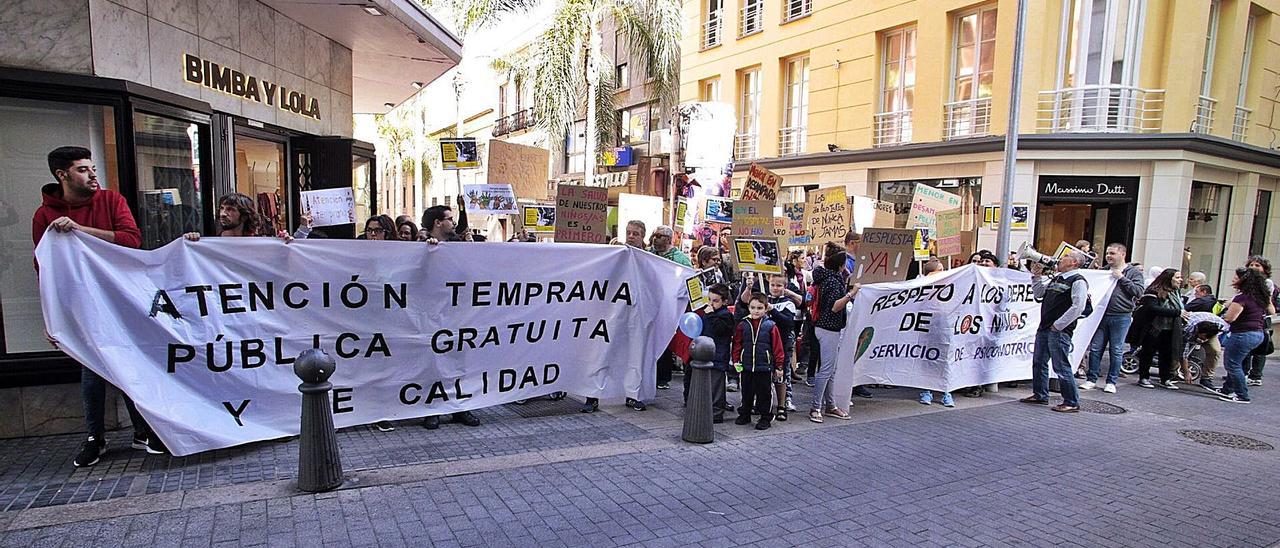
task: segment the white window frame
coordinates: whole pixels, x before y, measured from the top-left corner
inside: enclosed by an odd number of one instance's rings
[[[760,119],[760,111],[762,91],[761,78],[761,70],[759,66],[741,71],[738,76],[740,93],[739,98],[739,118],[738,123],[739,133],[758,135]]]
[[[721,95],[720,77],[716,77],[703,80],[700,85],[700,100],[706,102],[719,102]]]
[[[812,4],[813,0],[783,0],[782,5],[783,10],[782,17],[782,22],[785,23],[797,20],[808,16],[812,14]],[[798,6],[798,9],[793,10],[792,6]]]
[[[1236,103],[1238,107],[1246,107],[1247,99],[1247,89],[1256,29],[1257,16],[1251,15],[1248,18],[1246,34],[1244,45],[1241,70],[1236,99]]]
[[[884,33],[880,40],[880,50],[881,54],[880,73],[881,86],[878,92],[877,100],[880,106],[880,112],[887,112],[884,97],[888,89],[888,65],[890,61],[887,56],[889,40],[898,35],[902,35],[902,46],[896,61],[899,67],[898,80],[894,82],[895,96],[899,99],[898,103],[902,104],[906,103],[906,91],[909,87],[914,92],[914,81],[915,69],[912,70],[912,84],[908,87],[905,67],[908,59],[915,61],[916,57],[908,57],[907,53],[910,48],[907,47],[909,34],[913,42],[917,37],[917,27],[913,25]],[[910,106],[905,109],[899,107],[896,111],[913,110],[914,104],[914,96]]]
[[[1084,91],[1077,93],[1069,112],[1069,127],[1105,125],[1110,128],[1116,103],[1123,107],[1132,103],[1139,94],[1130,88],[1136,88],[1141,66],[1141,49],[1144,31],[1145,0],[1128,0],[1124,44],[1124,62],[1119,81],[1113,81],[1111,66],[1115,58],[1116,26],[1121,0],[1063,0],[1056,79],[1058,89],[1068,89],[1066,80],[1070,67],[1078,77],[1068,87]],[[1093,7],[1101,1],[1105,10],[1101,48],[1099,52],[1098,82],[1088,83],[1090,41]],[[1073,27],[1072,7],[1078,7],[1081,15],[1079,28]],[[1073,53],[1068,46],[1074,30],[1078,32]],[[1089,124],[1083,124],[1086,114],[1091,120]],[[1076,66],[1068,67],[1074,59]]]
[[[1212,97],[1212,80],[1214,61],[1215,57],[1220,14],[1220,0],[1210,0],[1209,21],[1206,36],[1206,42],[1202,70],[1202,82],[1199,94],[1204,97]]]
[[[784,61],[783,71],[785,80],[782,115],[782,130],[779,143],[780,152],[786,153],[784,146],[789,132],[792,141],[789,152],[793,154],[804,152],[807,133],[807,117],[809,104],[810,56],[806,54],[789,58]],[[793,77],[797,72],[800,76],[800,81],[794,81]]]
[[[976,15],[974,54],[974,73],[968,77],[973,80],[974,92],[974,97],[963,100],[974,100],[991,97],[990,93],[986,97],[980,96],[978,83],[980,79],[981,69],[981,55],[984,50],[981,32],[981,25],[983,14],[988,12],[997,13],[997,6],[993,4],[964,12],[954,16],[954,36],[951,49],[951,76],[949,102],[961,100],[957,98],[959,75],[961,27],[962,21],[965,17]],[[988,46],[999,52],[994,36]],[[993,88],[994,86],[994,69],[995,57],[993,54],[991,71],[993,75]]]

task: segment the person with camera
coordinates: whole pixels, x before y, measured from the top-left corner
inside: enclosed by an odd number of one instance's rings
[[[1092,312],[1088,297],[1088,283],[1081,274],[1075,271],[1090,258],[1085,253],[1073,251],[1060,258],[1057,265],[1057,274],[1045,282],[1045,266],[1040,262],[1033,262],[1030,267],[1035,298],[1042,300],[1040,324],[1036,334],[1033,359],[1033,395],[1019,401],[1023,403],[1049,405],[1049,371],[1050,360],[1058,378],[1063,403],[1051,408],[1054,412],[1075,413],[1079,411],[1078,393],[1069,356],[1072,348],[1072,334],[1079,318]]]
[[[1103,391],[1107,393],[1115,393],[1117,380],[1123,361],[1124,345],[1128,331],[1133,320],[1132,316],[1136,300],[1143,292],[1143,270],[1127,264],[1126,247],[1119,243],[1112,243],[1105,248],[1104,257],[1111,274],[1116,280],[1116,285],[1100,324],[1090,343],[1086,381],[1079,386],[1079,390],[1092,390],[1100,377],[1103,351],[1106,350],[1109,356],[1109,367]]]

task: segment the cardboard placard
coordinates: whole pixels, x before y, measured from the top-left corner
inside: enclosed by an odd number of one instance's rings
[[[557,186],[555,229],[555,241],[560,242],[605,243],[607,235],[606,220],[608,213],[608,191],[604,188],[562,184]]]
[[[735,236],[756,237],[770,237],[773,233],[773,202],[764,200],[738,200],[733,202],[733,211],[732,232]]]
[[[782,250],[777,239],[767,238],[735,237],[732,241],[733,257],[737,267],[743,272],[754,272],[770,274],[777,274],[782,273]]]
[[[708,304],[708,294],[703,284],[701,277],[701,273],[684,280],[689,293],[690,303],[690,310],[697,310],[704,307]]]
[[[675,225],[673,228],[677,233],[686,234],[691,234],[694,228],[696,211],[693,206],[693,199],[686,197],[678,197],[677,202],[675,216]]]
[[[1026,230],[1030,227],[1028,221],[1029,215],[1029,205],[1024,203],[1012,203],[1010,206],[1012,219],[1011,230]],[[1000,213],[1001,207],[998,203],[993,205],[985,205],[983,208],[983,223],[989,228],[993,230],[998,230],[1000,221]]]
[[[911,208],[908,220],[908,226],[923,226],[932,229],[936,229],[936,216],[938,212],[960,207],[961,203],[960,196],[923,184],[916,184],[912,200]]]
[[[532,206],[523,206],[523,225],[526,230],[531,232],[546,233],[554,232],[556,228],[556,207],[547,205],[536,205]]]
[[[806,203],[788,203],[783,205],[784,216],[788,219],[788,243],[792,246],[801,246],[808,245],[811,239],[805,226],[805,219]]]
[[[937,213],[937,225],[936,244],[937,254],[944,257],[961,254],[961,242],[960,235],[961,209],[951,209]]]
[[[856,270],[851,277],[858,283],[866,284],[890,281],[904,281],[912,258],[916,232],[909,229],[877,228],[868,228],[863,231],[857,253]]]
[[[731,200],[708,196],[710,197],[706,197],[704,215],[707,222],[731,223],[733,219],[732,204]]]
[[[814,245],[822,245],[828,242],[843,244],[844,236],[850,230],[851,216],[851,209],[847,201],[844,186],[816,190],[808,192],[805,215],[805,226],[811,239],[810,243]]]
[[[529,200],[542,201],[548,198],[547,180],[549,179],[549,164],[550,152],[544,148],[522,145],[494,139],[488,142],[487,151],[488,160],[487,169],[487,183],[510,183],[517,197]]]
[[[311,215],[313,227],[331,226],[356,223],[353,190],[350,186],[344,188],[301,191],[302,209]]]
[[[789,225],[789,219],[785,216],[775,216],[773,219],[773,236],[785,244],[789,242],[789,236],[790,232]]]
[[[513,190],[510,184],[484,184],[480,185],[463,185],[463,190],[466,197],[466,209],[468,213],[491,214],[516,214],[520,212],[517,207]]]
[[[618,196],[618,217],[619,235],[625,233],[626,225],[631,221],[636,220],[644,223],[646,231],[645,238],[647,243],[650,236],[657,227],[663,223],[663,201],[662,197],[622,193]]]
[[[931,258],[931,254],[933,246],[932,229],[918,226],[912,229],[915,235],[913,245],[913,259],[916,261],[925,261]]]
[[[440,138],[441,156],[443,169],[447,170],[468,169],[480,167],[476,138]]]
[[[749,168],[747,177],[742,192],[741,200],[760,200],[775,201],[783,180],[781,176],[753,162]]]

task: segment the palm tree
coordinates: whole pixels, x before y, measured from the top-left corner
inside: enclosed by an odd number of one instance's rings
[[[563,152],[565,133],[580,116],[585,105],[586,132],[585,139],[586,165],[585,184],[594,184],[596,158],[603,143],[611,142],[617,129],[614,63],[601,49],[601,23],[607,17],[613,18],[635,61],[645,67],[652,79],[646,84],[650,96],[658,101],[660,109],[665,110],[675,104],[678,90],[679,44],[683,24],[679,0],[560,0],[550,26],[536,41],[530,59],[507,62],[510,66],[532,77],[534,89],[534,107],[540,128],[544,130],[557,155]]]
[[[387,145],[387,153],[391,160],[390,164],[394,173],[394,185],[383,186],[387,191],[386,196],[390,197],[397,194],[402,184],[402,174],[414,164],[408,150],[412,138],[412,130],[405,121],[394,116],[390,118],[386,115],[375,115],[375,122],[380,139]],[[390,199],[380,205],[381,211],[391,211],[394,200]]]

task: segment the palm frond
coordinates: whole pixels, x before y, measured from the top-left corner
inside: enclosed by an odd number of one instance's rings
[[[579,116],[581,103],[585,93],[585,29],[590,29],[591,2],[583,0],[565,0],[556,9],[551,24],[537,39],[533,49],[535,57],[533,70],[534,106],[539,128],[546,132],[554,153],[563,153],[565,135],[567,130]]]
[[[489,25],[504,15],[511,13],[518,13],[531,10],[539,4],[541,0],[451,0],[455,7],[454,10],[459,32],[465,36],[469,31]]]
[[[652,77],[648,90],[650,98],[658,100],[660,107],[671,107],[677,102],[679,82],[680,43],[683,27],[680,2],[676,0],[616,0],[612,12],[615,21],[625,38],[632,56],[641,64]]]
[[[595,80],[596,91],[595,98],[595,129],[597,150],[593,152],[591,157],[596,157],[600,151],[614,143],[618,135],[619,122],[617,110],[618,106],[616,98],[617,84],[614,70],[609,69],[615,65],[608,55],[601,54]]]

